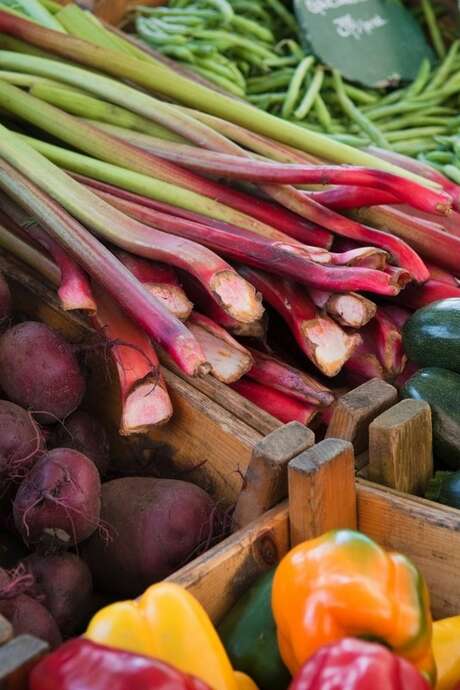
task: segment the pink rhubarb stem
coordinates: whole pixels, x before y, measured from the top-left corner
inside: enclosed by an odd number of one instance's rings
[[[318,203],[332,210],[343,210],[385,204],[393,204],[398,203],[397,197],[386,191],[367,187],[357,186],[343,186],[338,186],[322,191],[312,192],[308,192],[308,196]]]
[[[422,211],[413,209],[404,204],[402,205],[398,204],[395,208],[409,215],[413,215],[420,219],[428,221],[443,229],[446,232],[460,238],[460,213],[453,211],[449,216],[441,218],[432,214],[426,213]]]
[[[449,194],[432,190],[394,174],[372,169],[351,166],[282,164],[274,162],[205,150],[186,144],[165,141],[151,136],[103,126],[102,131],[112,131],[117,136],[167,161],[193,169],[203,173],[250,181],[260,185],[267,183],[285,185],[348,185],[371,188],[384,191],[403,202],[427,212],[445,215],[451,210],[452,201]]]
[[[121,262],[136,278],[180,320],[185,321],[190,316],[193,306],[181,286],[176,273],[172,267],[158,262],[150,261],[121,250],[116,250],[114,253]]]
[[[360,247],[341,253],[330,253],[332,265],[345,266],[358,266],[370,268],[378,270],[384,270],[387,264],[388,254],[386,251],[373,247]]]
[[[317,307],[326,311],[329,316],[342,326],[359,329],[366,325],[375,315],[376,311],[376,306],[373,302],[361,295],[356,293],[334,293],[317,290],[310,287],[307,291],[312,301]]]
[[[296,341],[303,352],[315,365],[321,372],[328,376],[335,376],[350,357],[360,341],[360,337],[356,335],[348,335],[340,326],[327,316],[321,316],[303,288],[289,280],[276,278],[264,272],[245,267],[240,267],[240,273],[262,293],[264,299],[278,312],[288,325]]]
[[[366,291],[389,295],[397,295],[411,277],[406,273],[391,275],[384,272],[366,268],[346,267],[336,267],[317,263],[318,254],[314,254],[315,260],[311,261],[311,254],[308,248],[281,243],[261,237],[243,229],[235,228],[230,231],[223,228],[211,227],[167,215],[146,207],[138,205],[102,192],[97,192],[103,199],[142,223],[200,243],[234,260],[281,275],[293,278],[308,285],[333,291]]]
[[[411,315],[410,311],[397,305],[387,303],[383,305],[379,305],[379,312],[387,316],[395,325],[401,332],[405,324]]]
[[[194,311],[186,324],[201,345],[206,358],[211,367],[211,374],[220,381],[227,384],[233,383],[238,380],[251,369],[253,361],[251,353],[234,339],[227,331],[207,317]]]
[[[72,174],[72,177],[89,187],[138,204],[178,217],[184,218],[198,222],[211,227],[229,229],[227,230],[236,229],[234,225],[208,217],[198,213],[139,195],[100,181],[77,174]],[[316,248],[321,254],[321,250],[326,250],[332,243],[332,238],[331,234],[314,225],[300,219],[292,214],[304,227],[311,227],[311,232],[303,233],[301,237],[295,237],[312,251]],[[287,232],[285,226],[283,231]]]
[[[182,273],[182,280],[186,293],[191,299],[197,308],[218,325],[233,333],[235,336],[256,338],[261,339],[265,338],[267,327],[267,320],[264,315],[260,320],[247,324],[238,321],[226,313],[197,280],[187,273]]]
[[[403,212],[393,207],[387,206],[381,206],[368,209],[362,209],[357,212],[357,216],[384,229],[403,239],[421,255],[432,262],[455,274],[460,273],[458,258],[460,251],[460,239],[445,232],[442,226]],[[429,270],[425,266],[427,276],[423,282],[429,278]]]
[[[279,391],[245,378],[235,383],[231,387],[248,400],[284,423],[288,423],[293,421],[297,421],[307,426],[312,420],[318,411],[317,407],[302,402]]]
[[[95,292],[97,303],[97,311],[93,318],[93,324],[104,336],[110,346],[110,351],[116,370],[122,406],[119,428],[119,434],[126,436],[132,434],[146,433],[154,427],[167,422],[172,416],[172,405],[161,373],[156,353],[147,334],[136,326],[119,308],[103,289],[96,287]]]
[[[451,298],[460,298],[460,287],[456,287],[445,283],[434,280],[430,280],[422,286],[410,286],[407,292],[399,302],[409,309],[416,310],[428,305],[439,300]]]
[[[254,363],[247,376],[254,381],[277,390],[289,396],[310,404],[327,407],[334,402],[334,396],[331,391],[307,374],[274,357],[251,348],[250,351],[253,357]]]
[[[20,207],[14,203],[4,194],[0,192],[0,202],[4,211],[17,226],[24,231],[26,235],[46,250],[58,267],[60,272],[60,282],[57,292],[64,310],[83,310],[95,313],[96,306],[91,287],[87,276],[77,263],[71,258],[51,236]]]
[[[161,303],[152,296],[112,254],[75,219],[9,164],[0,159],[0,187],[40,223],[49,234],[97,281],[103,286],[131,317],[138,324],[155,340],[163,346],[181,369],[190,375],[195,375],[207,367],[202,351],[195,339],[182,323],[170,314]],[[93,205],[91,213],[95,211]]]
[[[375,340],[377,354],[384,369],[386,376],[393,378],[401,373],[405,366],[407,359],[404,353],[402,337],[400,330],[391,318],[382,309],[378,308],[374,319],[367,327],[371,332]]]
[[[443,283],[455,287],[459,287],[460,283],[458,279],[451,273],[431,263],[427,262],[427,266],[430,272],[430,280],[432,280]]]
[[[373,155],[406,170],[437,183],[441,187],[450,195],[453,201],[454,208],[460,211],[460,186],[456,184],[437,170],[426,163],[404,155],[375,147],[369,147],[367,150]]]
[[[349,379],[356,385],[365,382],[374,378],[384,379],[385,375],[384,370],[376,351],[375,343],[364,328],[361,332],[362,341],[357,348],[350,359],[346,363],[344,367],[344,371]]]
[[[347,237],[367,245],[374,245],[389,252],[396,264],[409,272],[413,279],[420,283],[428,279],[429,274],[422,260],[412,248],[398,237],[392,235],[361,224],[351,219],[341,215],[318,204],[310,198],[303,192],[292,187],[277,187],[270,185],[271,196],[291,210],[312,221],[323,226],[339,235]]]

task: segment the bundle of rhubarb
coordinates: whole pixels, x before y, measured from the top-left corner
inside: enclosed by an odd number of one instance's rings
[[[457,294],[458,247],[457,213],[460,187],[421,163],[378,149],[362,152],[264,112],[216,91],[116,30],[104,26],[73,4],[49,16],[59,27],[49,28],[37,14],[30,20],[9,9],[0,9],[0,172],[1,246],[29,263],[56,287],[64,308],[89,310],[101,329],[125,342],[132,337],[138,351],[148,347],[145,362],[149,375],[158,370],[152,346],[189,377],[209,372],[283,421],[298,419],[305,423],[330,406],[334,397],[325,381],[344,371],[333,387],[378,376],[397,381],[408,373],[399,330],[411,311],[435,298]],[[129,427],[140,430],[168,419],[164,396],[148,405],[143,391],[129,412]],[[271,319],[268,334],[262,299]],[[277,345],[288,330],[288,346]],[[275,328],[278,315],[285,325]]]

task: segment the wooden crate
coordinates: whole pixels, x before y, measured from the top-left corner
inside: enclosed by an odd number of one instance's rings
[[[332,528],[356,527],[388,549],[400,551],[410,557],[425,576],[430,590],[433,614],[436,619],[460,613],[460,586],[457,575],[460,564],[460,512],[416,497],[411,497],[359,478],[354,482],[354,448],[349,442],[327,438],[289,463],[289,500],[282,503],[171,576],[170,580],[187,588],[204,606],[216,624],[257,577],[275,565],[292,546],[307,538],[313,538]]]

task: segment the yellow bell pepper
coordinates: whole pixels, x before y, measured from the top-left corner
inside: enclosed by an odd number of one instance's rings
[[[90,622],[85,636],[95,642],[156,658],[204,681],[214,690],[258,690],[252,680],[243,674],[236,673],[233,669],[218,635],[205,611],[198,601],[184,589],[174,584],[164,582],[151,586],[138,600],[121,602],[108,606],[97,613]]]
[[[438,675],[436,690],[453,690],[460,685],[460,616],[455,616],[442,620],[438,621],[433,624],[433,649]]]

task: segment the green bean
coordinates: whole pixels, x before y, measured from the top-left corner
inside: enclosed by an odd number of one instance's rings
[[[460,184],[460,170],[456,165],[448,164],[444,166],[443,167],[443,171],[445,175],[446,175],[457,184]]]
[[[431,151],[426,154],[426,158],[430,163],[434,163],[445,164],[451,163],[454,157],[453,153],[449,152],[439,151]]]
[[[409,112],[423,111],[424,107],[434,106],[437,105],[437,101],[433,100],[419,101],[414,100],[410,101],[404,101],[386,106],[378,106],[371,110],[367,110],[365,114],[371,120],[379,120],[399,114]]]
[[[240,59],[237,63],[237,67],[241,73],[245,76],[249,76],[251,69],[250,64],[245,61],[241,60]]]
[[[450,120],[449,124],[448,125],[448,130],[451,131],[456,128],[459,127],[460,127],[460,116],[457,116]]]
[[[200,67],[230,80],[231,81],[235,81],[235,76],[232,70],[229,69],[227,65],[221,63],[215,60],[199,59],[201,58],[195,60],[195,64]],[[242,84],[238,82],[242,89],[244,90],[245,86],[245,81],[242,77],[242,75],[240,75],[242,79]]]
[[[431,62],[426,58],[423,59],[417,75],[415,79],[407,90],[406,97],[409,98],[416,96],[424,89],[429,79],[431,71]]]
[[[234,15],[231,24],[234,29],[244,34],[248,34],[257,38],[262,41],[269,43],[273,43],[275,39],[272,32],[264,26],[263,26],[252,20],[238,15]]]
[[[201,27],[204,26],[205,22],[203,18],[199,16],[191,15],[186,15],[182,14],[180,15],[164,15],[158,16],[151,15],[148,17],[149,21],[156,22],[166,21],[170,25],[178,25],[182,24],[188,27],[193,27],[197,26]]]
[[[187,47],[198,57],[208,57],[216,53],[216,49],[214,45],[200,42],[191,41],[187,43]]]
[[[378,102],[378,96],[374,93],[369,92],[358,88],[352,85],[344,83],[344,87],[345,91],[350,98],[360,104],[365,105],[372,105]],[[333,88],[334,86],[333,77],[325,77],[325,85]]]
[[[157,31],[152,30],[141,18],[138,18],[136,22],[136,27],[137,31],[142,38],[148,42],[152,43],[156,46],[160,46],[164,44],[170,45],[174,43],[177,46],[185,45],[188,41],[187,37],[180,35],[173,36]]]
[[[295,56],[290,56],[288,57],[280,57],[272,58],[264,60],[264,64],[267,68],[272,67],[276,67],[274,68],[281,67],[296,66],[300,60]]]
[[[453,142],[453,149],[456,157],[459,157],[460,155],[460,139],[459,137],[455,137],[455,139]]]
[[[265,76],[250,78],[247,83],[247,90],[249,94],[256,94],[281,88],[289,85],[294,71],[293,69],[284,69],[272,73]]]
[[[430,83],[428,85],[426,91],[427,93],[435,90],[445,82],[455,62],[460,44],[458,40],[451,45],[447,54],[444,60],[439,67]]]
[[[431,154],[436,153],[436,151],[429,151],[424,153],[420,153],[416,156],[418,160],[426,164],[439,171],[439,172],[443,172],[443,165],[445,164],[441,164],[431,160],[429,160],[428,156],[433,155]]]
[[[357,108],[346,94],[341,76],[337,70],[333,70],[333,78],[336,91],[342,110],[352,121],[356,123],[365,134],[375,143],[382,148],[388,148],[388,143],[383,135],[377,127]]]
[[[136,6],[136,12],[146,16],[174,18],[187,17],[195,17],[201,19],[213,19],[219,15],[213,10],[198,9],[196,8],[191,9],[186,7],[182,8],[160,7],[156,7]]]
[[[288,118],[292,113],[299,95],[299,91],[307,73],[314,63],[314,56],[306,56],[299,64],[292,77],[287,93],[286,99],[283,105],[281,116],[284,118]]]
[[[379,125],[381,131],[388,132],[415,127],[436,126],[443,126],[447,131],[449,126],[449,117],[445,116],[444,117],[426,116],[416,115],[418,116],[396,119]]]
[[[305,53],[299,44],[295,40],[291,39],[283,39],[275,46],[275,50],[279,52],[286,47],[293,56],[297,57],[299,62],[305,57]]]
[[[426,138],[442,134],[446,129],[443,127],[421,127],[419,128],[407,129],[388,132],[385,135],[389,143],[411,139]]]
[[[252,0],[239,0],[233,1],[231,0],[232,7],[236,12],[240,12],[251,15],[263,21],[266,26],[271,25],[271,18],[269,14],[257,3]]]
[[[392,145],[392,150],[398,153],[410,156],[415,156],[418,154],[430,151],[436,149],[436,145],[432,139],[416,139],[412,140],[408,140],[404,142],[398,142]]]
[[[388,94],[379,99],[379,105],[390,105],[395,103],[399,101],[406,93],[407,89],[399,89]],[[369,108],[364,107],[362,111],[367,111]]]
[[[230,92],[237,96],[241,97],[245,96],[244,90],[239,86],[232,81],[214,72],[196,65],[190,65],[190,69],[200,74],[208,79],[225,90]]]
[[[439,57],[444,58],[446,54],[446,50],[444,42],[436,20],[436,17],[430,0],[421,0],[421,5],[432,43]]]
[[[315,70],[314,76],[300,104],[294,113],[294,117],[299,120],[304,119],[310,111],[316,98],[322,87],[324,76],[324,70],[323,66],[318,66]]]
[[[186,47],[182,46],[169,45],[165,45],[161,47],[161,53],[169,57],[192,64],[195,63],[195,57],[193,53]]]
[[[209,4],[215,7],[216,10],[221,13],[223,19],[225,23],[229,24],[232,20],[234,16],[234,12],[232,7],[230,3],[225,0],[204,0],[206,4]]]
[[[166,34],[172,34],[173,36],[179,34],[184,34],[191,31],[189,27],[185,25],[175,24],[169,24],[168,22],[161,20],[155,20],[147,19],[146,21],[150,22],[150,26],[153,30],[157,30]]]
[[[265,0],[266,5],[284,22],[287,28],[289,28],[296,36],[298,33],[298,27],[296,19],[294,17],[280,1],[281,0]]]
[[[317,118],[319,122],[323,127],[324,131],[328,132],[332,132],[332,118],[330,113],[321,95],[322,94],[317,94],[314,104],[314,111]]]
[[[262,102],[267,102],[267,107],[274,104],[278,104],[283,103],[286,96],[286,92],[274,92],[270,93],[265,93],[250,95],[248,98],[250,102],[256,105]]]
[[[276,57],[267,47],[254,40],[250,40],[244,37],[221,30],[202,30],[195,33],[195,38],[200,38],[211,41],[218,47],[223,50],[235,47],[243,48],[250,52],[263,58],[271,58]]]

